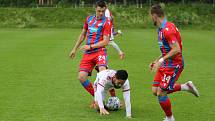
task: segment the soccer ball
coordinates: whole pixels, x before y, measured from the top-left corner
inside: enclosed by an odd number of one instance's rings
[[[120,101],[118,97],[109,97],[107,103],[106,104],[106,108],[107,106],[108,110],[114,111],[119,109],[120,107]]]

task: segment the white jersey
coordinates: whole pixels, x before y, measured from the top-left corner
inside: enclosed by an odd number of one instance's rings
[[[104,106],[103,102],[107,93],[110,90],[108,89],[114,88],[114,86],[112,82],[112,78],[113,78],[116,72],[117,71],[113,70],[107,69],[108,70],[104,70],[98,73],[97,74],[96,81],[95,79],[94,85],[95,95],[94,99],[98,104],[100,108],[104,108]],[[130,87],[129,80],[127,79],[124,84],[123,84],[121,88],[122,88],[123,94],[124,99],[126,108],[126,116],[131,116],[131,111],[130,94]]]
[[[105,10],[105,17],[108,18],[111,22],[113,21],[112,18],[113,20],[112,14],[108,8]],[[114,40],[113,29],[113,24],[112,22],[111,30],[111,32],[110,41]]]
[[[112,16],[112,15],[109,9],[107,8],[105,11],[105,17],[107,17],[111,22]]]

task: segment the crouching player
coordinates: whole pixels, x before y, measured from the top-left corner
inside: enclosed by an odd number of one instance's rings
[[[122,88],[123,94],[126,110],[126,116],[127,118],[131,118],[131,110],[130,93],[130,86],[128,78],[128,73],[124,70],[118,70],[118,71],[107,69],[108,70],[104,70],[98,73],[96,79],[94,83],[95,96],[94,99],[98,108],[99,108],[101,116],[102,115],[107,115],[110,113],[104,108],[104,104],[103,102],[105,98],[105,96],[109,89],[115,88],[117,89]]]

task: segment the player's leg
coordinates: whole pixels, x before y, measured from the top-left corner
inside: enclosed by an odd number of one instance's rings
[[[114,36],[115,32],[114,33],[114,28],[112,25],[111,32],[111,33],[109,45],[110,45],[115,49],[116,49],[120,56],[120,59],[124,59],[125,55],[120,48],[113,40],[114,40]]]
[[[183,70],[183,67],[178,67],[174,69],[170,69],[172,68],[166,70],[167,72],[165,73],[169,73],[171,75],[170,73],[173,73],[173,76],[170,76],[173,78],[170,80],[172,84],[169,84],[173,86],[172,87],[171,89],[167,91],[168,94],[179,91],[183,91],[184,87],[184,85],[182,84],[176,83],[176,82],[181,74]]]
[[[108,62],[107,58],[107,54],[106,51],[100,51],[96,53],[95,62],[94,60],[95,63],[98,67],[99,72],[100,72],[107,69]]]
[[[159,103],[162,109],[165,113],[166,117],[165,121],[175,121],[173,115],[172,111],[171,102],[165,91],[163,91],[159,86],[157,90],[157,95]]]
[[[161,79],[162,81],[161,77],[162,79],[162,74],[160,69],[159,69],[156,74],[154,78],[154,80],[152,84],[152,91],[153,95],[157,96],[158,88],[160,84]]]
[[[171,78],[171,72],[169,76],[169,73],[166,74],[165,72],[165,68],[159,68],[159,69],[156,74],[154,80],[152,87],[152,91],[155,96],[157,96],[158,100],[159,103],[162,109],[165,113],[166,117],[168,120],[171,119],[173,119],[169,121],[174,121],[174,118],[172,113],[171,102],[167,95],[167,92],[166,92],[168,88],[169,87],[165,85],[168,85],[168,83]]]
[[[82,85],[86,90],[87,91],[93,96],[94,96],[94,91],[92,83],[88,80],[88,73],[83,71],[80,71],[79,74],[78,78],[80,82]]]
[[[191,93],[197,97],[199,97],[199,93],[197,89],[193,83],[192,81],[189,81],[183,84],[175,83],[172,90],[168,90],[167,92],[168,94],[179,91],[186,91]],[[183,70],[183,68],[178,68],[178,70],[176,74],[175,72],[175,77],[172,78],[176,78],[173,80],[176,82],[181,74],[181,73]]]
[[[199,97],[199,93],[197,89],[193,83],[192,81],[189,81],[183,84],[179,84],[179,83],[174,84],[174,86],[173,90],[170,90],[166,93],[170,94],[174,92],[181,91],[186,91],[192,93],[194,96]]]
[[[93,55],[87,54],[85,54],[82,59],[80,65],[79,70],[79,74],[78,78],[83,87],[93,96],[94,96],[94,89],[92,83],[89,81],[88,76],[89,75],[90,75],[94,66],[93,62],[92,61]]]
[[[183,86],[183,90],[187,91],[191,93],[197,97],[199,97],[200,96],[198,91],[196,87],[195,86],[192,81],[190,81],[186,82],[186,83],[181,86]]]

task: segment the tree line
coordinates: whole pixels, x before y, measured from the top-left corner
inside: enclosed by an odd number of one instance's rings
[[[87,4],[93,5],[97,0],[0,0],[0,7],[35,7],[50,6],[50,7],[59,5],[64,6],[76,5],[78,6],[82,5]],[[159,2],[168,3],[179,3],[183,4],[196,3],[200,3],[215,4],[215,0],[106,0],[106,2],[111,3],[117,5],[123,5],[125,6],[133,4],[151,4]]]

